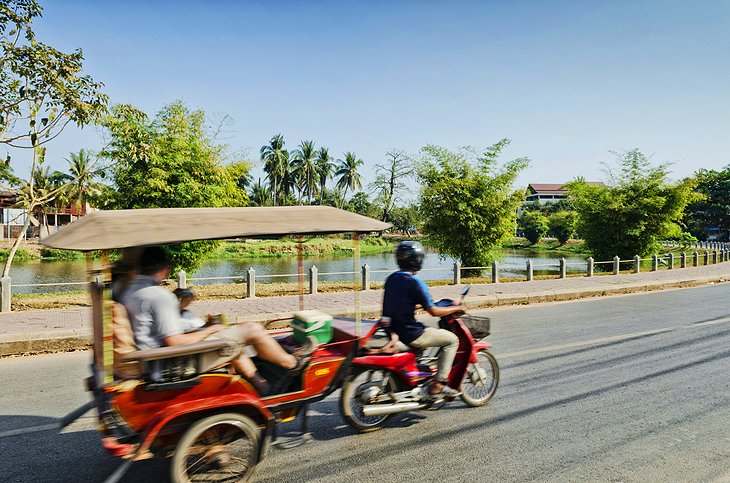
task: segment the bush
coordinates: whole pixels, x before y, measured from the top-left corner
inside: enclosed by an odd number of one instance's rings
[[[529,211],[523,213],[518,220],[518,226],[522,231],[526,239],[533,245],[539,242],[542,237],[548,232],[548,219],[540,211]]]
[[[548,220],[548,233],[557,239],[562,246],[565,243],[574,236],[576,228],[578,217],[577,213],[573,211],[559,211],[550,216]]]

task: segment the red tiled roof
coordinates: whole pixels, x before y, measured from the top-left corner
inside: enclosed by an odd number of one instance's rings
[[[532,183],[528,185],[528,190],[535,194],[565,194],[567,190],[564,184],[538,183]],[[597,186],[602,186],[605,184],[601,182],[587,182],[587,184]]]

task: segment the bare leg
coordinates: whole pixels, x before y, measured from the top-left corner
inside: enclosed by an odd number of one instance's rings
[[[231,361],[231,365],[233,366],[237,373],[249,378],[253,378],[257,371],[256,367],[253,362],[249,357],[243,354],[233,361]]]
[[[277,341],[270,336],[260,324],[256,323],[244,323],[242,326],[244,334],[244,343],[253,347],[256,351],[258,356],[263,359],[278,365],[286,369],[291,369],[296,367],[297,361],[295,357],[287,352],[279,345]]]

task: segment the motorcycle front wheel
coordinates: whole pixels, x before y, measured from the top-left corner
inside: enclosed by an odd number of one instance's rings
[[[477,352],[478,362],[469,364],[462,386],[462,399],[468,405],[474,407],[485,405],[495,395],[499,381],[499,367],[496,359],[487,349],[482,349]]]
[[[394,414],[366,417],[363,413],[363,407],[367,405],[367,391],[373,388],[377,388],[380,395],[394,392],[398,389],[396,382],[391,374],[386,371],[366,369],[354,373],[343,385],[340,400],[340,411],[343,418],[348,425],[360,432],[369,432],[381,429]]]

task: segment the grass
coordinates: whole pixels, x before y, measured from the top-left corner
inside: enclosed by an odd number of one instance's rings
[[[217,250],[207,257],[211,260],[232,260],[295,257],[299,254],[299,244],[296,239],[287,238],[279,240],[262,240],[250,239],[233,242],[223,242]],[[354,240],[340,237],[318,237],[305,239],[301,246],[302,255],[306,257],[328,255],[352,255],[354,251]],[[392,251],[394,242],[388,237],[367,237],[359,241],[360,254],[365,255]]]
[[[509,249],[522,249],[538,251],[552,252],[558,254],[562,253],[569,254],[590,256],[590,254],[582,240],[570,240],[562,245],[555,239],[543,239],[532,246],[525,238],[515,237],[512,240],[504,244],[502,248]]]

